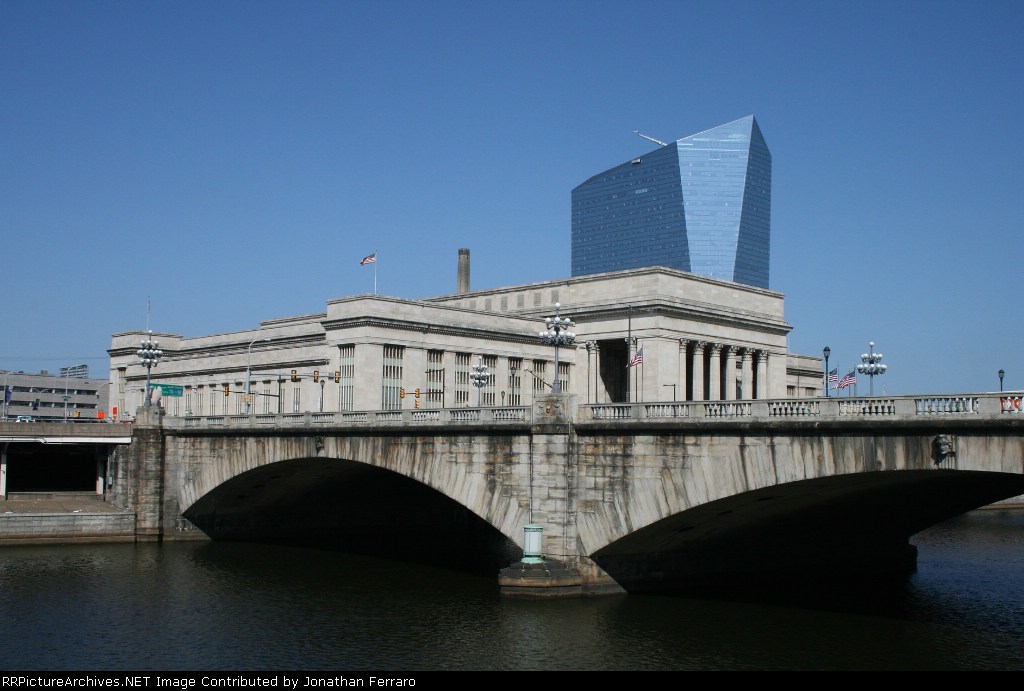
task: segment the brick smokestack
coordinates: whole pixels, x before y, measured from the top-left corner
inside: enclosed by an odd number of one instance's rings
[[[470,290],[470,251],[466,248],[460,248],[458,251],[458,261],[457,292],[459,294],[468,293]]]

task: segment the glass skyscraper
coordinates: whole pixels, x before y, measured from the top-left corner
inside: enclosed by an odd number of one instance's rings
[[[588,179],[572,191],[572,276],[585,275],[658,265],[762,288],[769,288],[771,155],[753,115],[672,142]]]

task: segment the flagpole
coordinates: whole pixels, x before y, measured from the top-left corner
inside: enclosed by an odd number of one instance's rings
[[[377,263],[376,259],[378,254],[378,250],[374,250],[374,295],[377,296]]]

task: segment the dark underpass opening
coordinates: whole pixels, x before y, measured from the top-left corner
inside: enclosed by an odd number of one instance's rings
[[[339,460],[307,459],[282,462],[256,469],[224,483],[184,512],[183,516],[213,540],[238,541],[299,546],[414,562],[491,576],[523,556],[520,546],[464,507],[434,489],[396,473],[360,463]]]
[[[7,468],[6,489],[7,493],[38,492],[67,492],[96,491],[98,477],[101,473],[98,466],[96,446],[76,444],[52,445],[36,443],[11,443],[7,450]]]

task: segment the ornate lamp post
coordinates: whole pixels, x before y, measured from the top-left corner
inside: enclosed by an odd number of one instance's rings
[[[148,407],[152,405],[151,384],[151,369],[156,366],[162,356],[162,352],[159,348],[159,342],[152,339],[152,331],[150,330],[146,339],[141,342],[141,346],[137,353],[141,363],[147,370],[147,376],[144,406]]]
[[[539,332],[538,336],[543,344],[554,345],[555,349],[554,381],[552,387],[552,393],[561,393],[561,385],[559,377],[559,347],[575,344],[576,334],[567,330],[574,325],[570,319],[560,317],[560,303],[555,304],[556,313],[555,317],[548,317],[543,320],[548,330]]]
[[[1005,373],[1003,369],[998,370],[998,375],[1000,387],[1000,392],[1003,392],[1003,381]]]
[[[478,407],[481,407],[481,399],[482,389],[487,383],[489,379],[488,367],[482,364],[482,359],[478,359],[478,364],[473,366],[472,371],[469,375],[473,385],[478,389]]]
[[[828,366],[830,354],[830,349],[827,345],[823,349],[823,353],[825,364],[825,396],[829,398],[829,373],[830,371]]]
[[[861,355],[862,363],[856,367],[858,372],[869,376],[869,393],[873,397],[873,377],[885,373],[887,366],[879,363],[884,356],[880,353],[875,353],[873,349],[875,344],[873,341],[869,343],[870,352]]]

